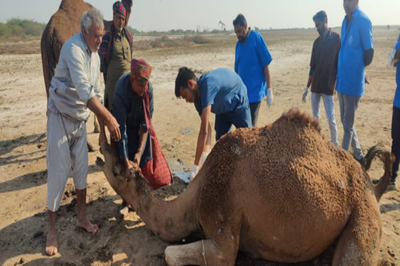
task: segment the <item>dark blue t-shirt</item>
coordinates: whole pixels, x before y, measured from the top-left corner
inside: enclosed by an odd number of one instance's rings
[[[211,112],[217,115],[224,114],[232,114],[244,110],[248,104],[247,90],[246,87],[239,76],[234,72],[225,68],[220,68],[203,75],[198,79],[198,83],[200,92],[200,98],[196,97],[195,106],[200,116],[204,108],[211,105]]]
[[[235,53],[235,72],[239,74],[247,88],[248,94],[248,98],[250,103],[260,102],[266,95],[267,91],[267,86],[264,71],[265,67],[271,63],[272,57],[261,34],[255,31],[251,31],[248,36],[246,43],[237,42]]]

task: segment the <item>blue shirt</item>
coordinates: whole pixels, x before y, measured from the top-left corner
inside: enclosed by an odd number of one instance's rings
[[[202,110],[211,104],[211,112],[217,115],[224,114],[233,114],[237,112],[240,112],[245,109],[248,104],[247,89],[240,77],[234,72],[225,68],[220,68],[203,75],[198,80],[198,84],[200,92],[200,98],[196,97],[195,104],[196,109],[201,117]]]
[[[397,86],[394,101],[394,106],[398,108],[400,108],[400,63],[397,64],[396,76],[396,80]],[[400,48],[400,34],[399,37],[397,44],[395,46],[395,50],[399,50]]]
[[[146,127],[143,105],[143,96],[138,95],[132,91],[130,77],[130,73],[126,73],[120,77],[116,84],[113,100],[112,114],[116,119],[120,127],[121,137],[120,141],[116,142],[117,152],[122,160],[128,158],[132,161],[139,147],[139,134],[141,126]],[[142,167],[145,163],[151,159],[150,134],[148,136],[145,147],[141,158],[140,167]],[[151,117],[154,109],[153,106],[153,88],[151,82],[148,83],[149,97],[149,103]]]
[[[338,65],[336,90],[341,93],[347,95],[360,97],[364,95],[365,77],[364,52],[367,50],[373,49],[372,26],[371,22],[365,13],[363,12],[357,7],[352,16],[351,20],[349,21],[345,18],[343,21],[341,32],[341,43],[342,41],[341,49],[339,53],[339,60]]]
[[[235,72],[239,74],[247,88],[249,102],[252,103],[259,102],[266,96],[267,88],[266,80],[264,72],[265,67],[271,63],[272,57],[261,34],[255,31],[251,31],[248,36],[246,43],[237,42],[235,54]]]

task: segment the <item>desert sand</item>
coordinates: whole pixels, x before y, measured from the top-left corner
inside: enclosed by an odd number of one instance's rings
[[[46,96],[42,72],[39,38],[19,40],[0,40],[0,252],[0,265],[135,265],[139,266],[154,265],[165,265],[163,253],[168,244],[159,239],[147,229],[136,213],[132,212],[122,221],[115,218],[121,199],[112,189],[95,162],[97,156],[101,157],[97,143],[98,134],[93,134],[93,114],[87,125],[89,139],[98,149],[89,155],[89,165],[87,207],[89,219],[99,224],[100,231],[93,236],[75,227],[76,199],[72,179],[68,180],[57,219],[59,254],[51,258],[45,255],[47,215],[46,202],[47,181],[46,158]],[[153,48],[136,48],[133,56],[137,58],[144,58],[153,65],[152,81],[155,95],[155,107],[153,122],[165,155],[174,174],[190,170],[193,163],[200,120],[194,106],[174,97],[174,82],[179,66],[191,67],[198,75],[220,67],[233,68],[236,37],[231,34],[201,36],[208,41],[199,44],[183,42],[182,37],[170,38],[170,43]],[[318,33],[314,30],[284,30],[263,32],[267,44],[274,59],[270,67],[274,92],[274,105],[269,109],[264,101],[260,111],[259,126],[270,124],[293,106],[311,114],[311,103],[302,104],[301,97],[307,82],[312,45]],[[399,34],[398,29],[375,28],[373,33],[375,49],[375,61],[366,69],[370,84],[366,86],[366,93],[360,102],[355,124],[363,151],[381,141],[389,150],[391,143],[390,131],[391,127],[392,103],[396,86],[395,73],[387,64],[386,54],[392,50]],[[381,246],[381,257],[389,261],[389,265],[400,265],[400,191],[390,191],[383,196],[380,205],[384,225]],[[167,200],[178,196],[186,188],[186,184],[177,177],[173,185],[159,189],[159,194]],[[268,266],[282,264],[252,259],[239,252],[236,265],[258,265]],[[329,141],[329,131],[323,106],[321,106],[321,125],[323,133]],[[339,105],[335,97],[335,109],[340,143],[343,130],[340,122]],[[377,178],[383,173],[381,164],[375,163],[369,173],[372,178]],[[135,37],[135,44],[140,47],[146,42],[150,42],[153,38]],[[311,261],[297,265],[312,265]]]

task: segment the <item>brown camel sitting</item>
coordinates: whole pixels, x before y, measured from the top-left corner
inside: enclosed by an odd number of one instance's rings
[[[177,242],[200,230],[204,233],[204,239],[193,243],[168,247],[165,252],[166,265],[234,265],[239,248],[253,257],[272,261],[290,263],[308,261],[317,257],[335,242],[337,242],[332,265],[378,265],[382,225],[378,202],[389,181],[392,161],[390,153],[373,148],[367,156],[368,166],[374,157],[379,156],[384,163],[385,172],[378,187],[373,186],[366,172],[348,152],[335,147],[321,136],[319,122],[293,108],[271,125],[260,128],[239,129],[226,135],[218,141],[197,176],[177,199],[168,201],[156,198],[138,168],[131,172],[131,180],[124,179],[124,165],[110,146],[104,142],[101,148],[105,158],[103,170],[107,179],[115,191],[133,207],[149,229],[164,241]]]
[[[80,21],[83,13],[93,7],[92,5],[81,0],[62,0],[62,1],[58,10],[50,19],[43,33],[41,41],[41,49],[43,73],[44,77],[46,93],[47,97],[49,97],[49,90],[51,81],[55,73],[55,71],[63,44],[75,34],[80,32]],[[121,0],[127,11],[126,20],[126,25],[128,25],[133,0]],[[112,22],[104,20],[105,31],[111,26]],[[95,132],[99,133],[99,126],[95,117]],[[89,143],[88,146],[89,150],[93,151],[93,149]]]

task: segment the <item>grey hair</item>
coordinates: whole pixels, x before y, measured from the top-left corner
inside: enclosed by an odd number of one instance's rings
[[[81,31],[85,30],[87,34],[89,31],[92,25],[94,24],[98,26],[102,29],[104,29],[103,18],[103,16],[99,10],[95,8],[93,8],[83,13],[81,20],[80,27],[81,25]]]

